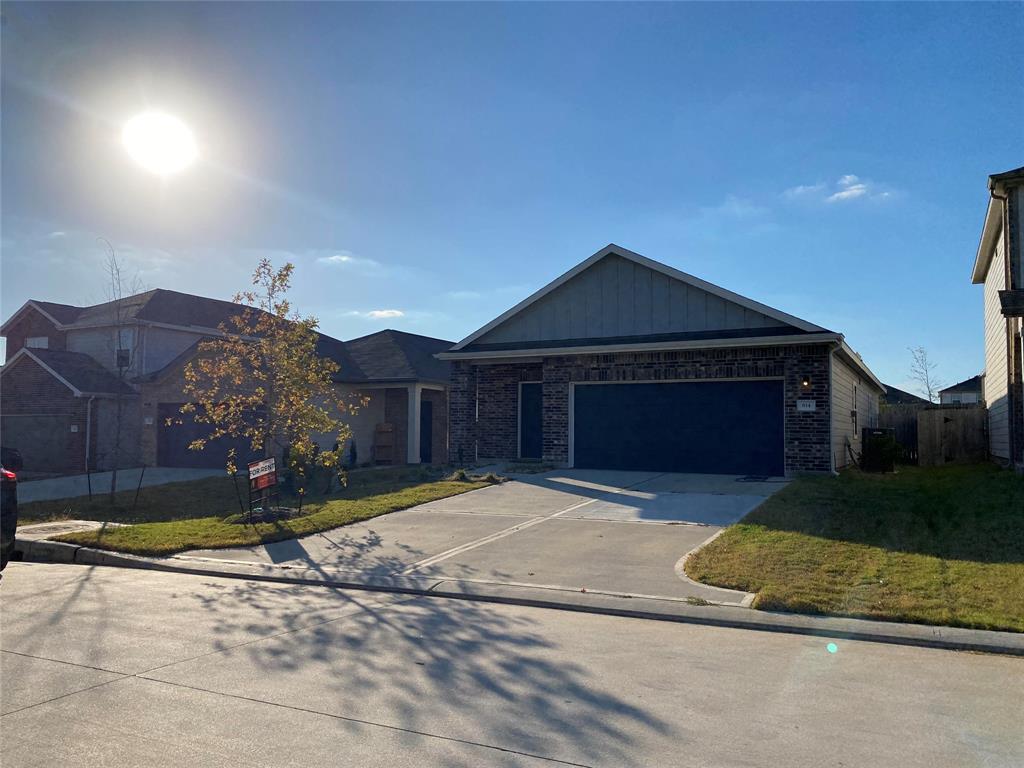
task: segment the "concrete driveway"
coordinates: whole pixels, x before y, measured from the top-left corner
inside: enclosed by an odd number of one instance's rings
[[[187,556],[270,564],[301,565],[325,572],[357,572],[372,576],[411,575],[567,590],[682,599],[697,598],[726,603],[743,603],[747,593],[708,587],[688,581],[682,573],[680,558],[759,505],[785,484],[781,481],[748,481],[732,476],[581,470],[560,470],[538,475],[517,476],[515,480],[311,536],[250,548],[192,551]]]

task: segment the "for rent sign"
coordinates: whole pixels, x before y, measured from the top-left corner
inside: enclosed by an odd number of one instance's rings
[[[248,465],[248,469],[250,484],[250,492],[257,492],[271,487],[277,485],[276,464],[276,460],[272,458],[262,460],[253,462]]]

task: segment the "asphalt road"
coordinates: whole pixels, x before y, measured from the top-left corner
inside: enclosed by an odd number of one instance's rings
[[[0,584],[0,695],[3,766],[159,766],[520,766],[575,765],[598,766],[977,766],[1017,768],[1024,763],[1024,730],[1021,726],[1024,659],[837,640],[833,654],[823,639],[468,602],[83,566],[14,563]]]

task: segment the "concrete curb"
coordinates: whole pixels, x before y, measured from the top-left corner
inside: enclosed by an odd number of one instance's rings
[[[134,568],[244,580],[417,595],[435,598],[457,599],[643,619],[921,647],[1024,656],[1024,634],[1017,633],[761,611],[747,608],[718,605],[694,605],[682,600],[617,596],[608,594],[408,576],[367,577],[360,574],[331,574],[310,569],[183,558],[149,558],[100,550],[59,542],[18,540],[15,550],[23,553],[25,560]]]
[[[740,590],[735,590],[701,583],[689,577],[685,571],[685,565],[691,557],[714,541],[727,530],[723,528],[682,556],[674,566],[674,571],[677,577],[683,581],[692,585],[706,589],[718,590],[723,593],[731,593],[741,598],[737,601],[711,601],[721,605],[731,605],[746,608],[751,606],[756,595]]]

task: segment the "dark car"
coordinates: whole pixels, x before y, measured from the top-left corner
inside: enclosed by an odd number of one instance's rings
[[[22,459],[20,454],[16,449],[3,448],[0,452],[0,571],[5,568],[13,552],[18,516],[17,491],[17,479],[16,472],[22,468]]]

